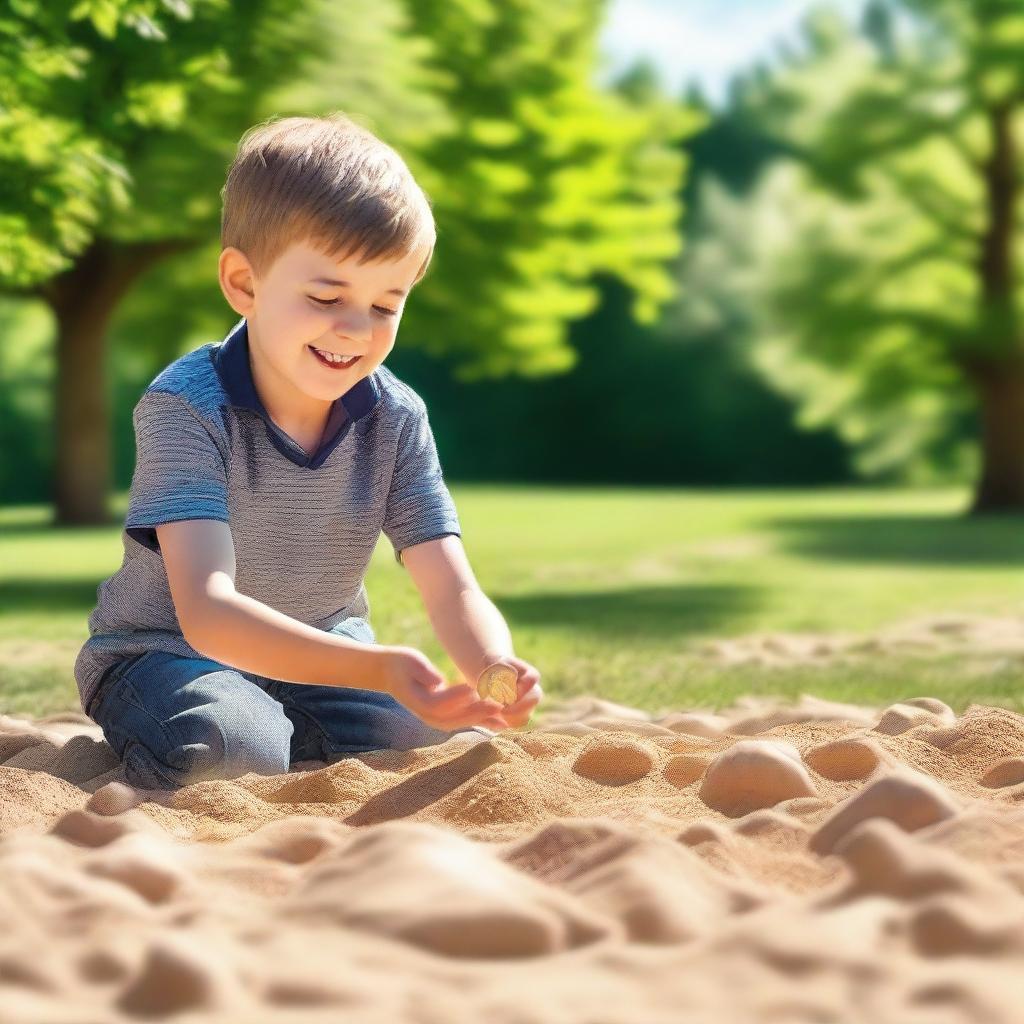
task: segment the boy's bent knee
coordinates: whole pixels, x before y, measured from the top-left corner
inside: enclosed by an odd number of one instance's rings
[[[135,763],[138,776],[167,780],[168,785],[183,786],[194,782],[236,778],[251,772],[263,775],[282,774],[288,772],[293,724],[286,716],[280,704],[261,692],[259,696],[241,701],[218,701],[178,713],[169,723],[180,742],[173,742],[158,756],[151,751],[148,765],[139,763],[146,755],[141,751],[136,753]],[[126,758],[126,778],[129,766]]]

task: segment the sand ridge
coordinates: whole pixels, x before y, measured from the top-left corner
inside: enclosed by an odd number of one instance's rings
[[[76,712],[35,720],[0,717],[0,1022],[178,1020],[334,1022],[344,1012],[361,1021],[634,1022],[689,1021],[1018,1021],[1024,948],[1024,716],[976,704],[958,716],[939,700],[912,696],[884,709],[802,698],[790,706],[749,698],[719,712],[681,709],[656,716],[589,696],[551,708],[540,726],[493,735],[461,734],[442,746],[300,763],[285,775],[202,782],[170,792],[133,790],[95,724]]]
[[[1019,667],[1024,656],[1024,616],[948,612],[911,618],[875,631],[859,633],[759,632],[734,637],[710,639],[697,647],[694,660],[724,667],[755,666],[763,669],[830,665],[838,663],[856,664],[880,656],[919,659],[955,657],[977,666],[980,670],[1006,666]]]

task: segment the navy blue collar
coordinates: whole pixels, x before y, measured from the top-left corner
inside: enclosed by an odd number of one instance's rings
[[[348,392],[333,403],[320,449],[309,455],[271,419],[255,389],[250,362],[247,323],[244,317],[229,333],[221,344],[211,347],[210,356],[231,404],[237,408],[252,410],[261,416],[268,428],[268,435],[275,448],[297,465],[313,469],[319,468],[340,442],[350,424],[356,424],[361,433],[369,425],[363,422],[381,400],[381,390],[375,372],[359,380]]]

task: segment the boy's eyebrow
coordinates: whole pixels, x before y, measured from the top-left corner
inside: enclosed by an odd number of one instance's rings
[[[326,278],[318,278],[313,280],[309,283],[339,286],[350,286],[350,282],[342,280]],[[403,296],[407,293],[402,289],[394,288],[389,290],[387,294],[393,294],[399,296]]]

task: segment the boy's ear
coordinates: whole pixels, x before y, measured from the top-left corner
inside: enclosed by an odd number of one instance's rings
[[[242,316],[248,316],[255,305],[254,274],[251,266],[243,251],[230,246],[223,249],[219,258],[219,283],[226,300],[235,312]]]

